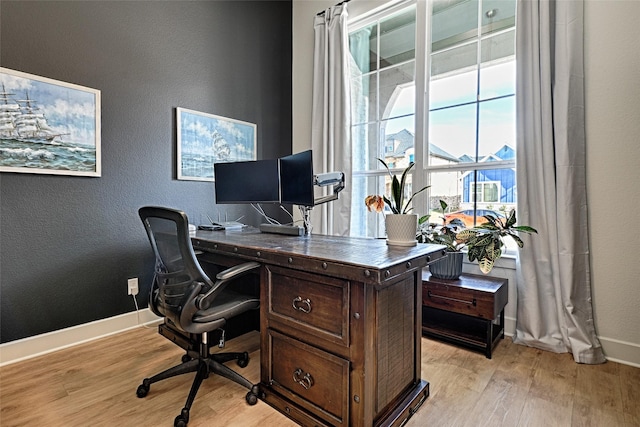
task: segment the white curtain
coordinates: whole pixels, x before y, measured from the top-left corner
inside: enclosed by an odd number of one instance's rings
[[[595,331],[591,294],[588,230],[587,225],[583,43],[583,0],[517,0],[517,89],[517,138],[518,222],[538,229],[539,234],[528,238],[517,263],[517,313],[515,342],[555,352],[571,352],[576,362],[594,364],[606,361]]]
[[[312,134],[311,145],[313,152],[315,173],[338,171],[344,172],[346,178],[351,176],[350,102],[349,59],[347,20],[347,4],[342,4],[326,9],[324,14],[316,16],[314,22],[315,43],[314,48],[313,100],[312,109]],[[314,231],[322,234],[341,235],[349,235],[351,198],[350,194],[350,184],[347,180],[345,190],[340,193],[338,199],[315,207],[312,213],[312,220]]]

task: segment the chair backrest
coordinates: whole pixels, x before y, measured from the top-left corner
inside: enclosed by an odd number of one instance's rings
[[[184,212],[169,208],[150,206],[139,208],[139,215],[144,225],[155,256],[155,274],[149,298],[150,307],[155,314],[165,317],[183,331],[189,331],[194,314],[198,311],[195,304],[195,298],[204,290],[210,289],[213,284],[211,280],[201,268],[196,258],[191,242],[188,229],[188,218]]]

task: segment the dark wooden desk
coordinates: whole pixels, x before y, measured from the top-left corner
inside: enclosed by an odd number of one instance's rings
[[[249,259],[263,263],[260,271],[261,371],[261,399],[303,426],[400,426],[413,414],[429,394],[429,383],[421,379],[421,321],[422,288],[421,271],[428,263],[443,256],[442,246],[422,244],[412,247],[390,247],[382,240],[315,235],[308,237],[272,235],[245,229],[241,231],[215,232],[199,231],[193,239],[194,248],[204,252],[203,258],[208,262],[229,266]]]

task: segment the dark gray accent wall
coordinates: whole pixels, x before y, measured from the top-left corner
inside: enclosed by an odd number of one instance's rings
[[[101,90],[102,102],[102,178],[6,173],[0,173],[0,307],[1,343],[131,312],[135,306],[125,287],[129,277],[140,277],[139,305],[145,306],[154,262],[136,209],[147,204],[171,206],[185,210],[194,224],[227,211],[231,220],[242,214],[249,223],[258,224],[261,219],[246,206],[215,205],[213,183],[176,180],[175,107],[182,107],[258,124],[258,158],[275,158],[291,153],[291,101],[292,9],[290,1],[0,1],[0,66]]]

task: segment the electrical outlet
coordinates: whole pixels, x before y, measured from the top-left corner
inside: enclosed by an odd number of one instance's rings
[[[137,295],[139,290],[138,287],[138,278],[131,278],[129,279],[128,280],[128,295]]]

